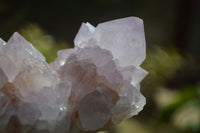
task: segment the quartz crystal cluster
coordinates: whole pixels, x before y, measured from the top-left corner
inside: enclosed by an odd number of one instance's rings
[[[99,24],[96,28],[88,23],[82,23],[79,31],[74,40],[75,47],[71,49],[66,49],[58,51],[58,56],[56,60],[50,64],[45,61],[45,57],[18,33],[14,33],[6,43],[0,38],[0,133],[73,133],[104,130],[115,124],[119,123],[123,120],[138,114],[143,108],[145,104],[145,98],[140,92],[140,83],[147,73],[139,66],[145,58],[145,40],[143,22],[141,19],[134,17],[119,19]]]

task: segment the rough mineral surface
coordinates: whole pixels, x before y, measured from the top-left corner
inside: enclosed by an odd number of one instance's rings
[[[145,103],[145,98],[140,92],[140,83],[146,75],[148,73],[139,66],[145,58],[145,41],[143,23],[141,19],[134,17],[127,17],[129,18],[120,19],[99,24],[96,28],[88,23],[83,23],[74,41],[75,45],[74,49],[67,49],[58,51],[58,58],[49,65],[45,60],[45,57],[39,52],[27,41],[18,33],[14,33],[7,43],[0,39],[0,133],[73,133],[104,130],[115,124],[117,124],[123,120],[138,114],[142,110]]]

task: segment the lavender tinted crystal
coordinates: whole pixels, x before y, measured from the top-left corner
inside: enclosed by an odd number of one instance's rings
[[[43,132],[48,133],[76,133],[80,131],[95,131],[104,130],[115,124],[119,123],[124,120],[138,114],[142,110],[145,103],[145,98],[140,92],[140,83],[147,74],[147,72],[139,66],[145,58],[145,40],[143,22],[141,19],[134,17],[129,17],[99,24],[96,28],[88,23],[83,23],[74,41],[75,47],[73,48],[58,51],[58,56],[56,60],[49,65],[45,60],[45,57],[18,33],[14,33],[7,43],[0,38],[0,133],[39,133]]]

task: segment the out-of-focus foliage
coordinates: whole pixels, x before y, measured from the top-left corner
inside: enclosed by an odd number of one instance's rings
[[[49,35],[43,31],[41,27],[40,27],[36,24],[29,24],[21,29],[20,32],[24,38],[25,38],[35,46],[46,58],[47,62],[51,62],[55,59],[57,55],[57,51],[60,49],[69,48],[70,46],[65,42],[58,42],[50,35]]]
[[[179,108],[183,106],[188,102],[192,101],[196,101],[198,97],[199,95],[200,97],[200,94],[198,94],[199,88],[196,86],[190,86],[185,88],[180,92],[179,93],[175,98],[174,98],[172,103],[171,103],[166,107],[162,113],[162,115],[161,120],[167,122],[169,121],[173,113]],[[200,113],[199,114],[200,116]]]
[[[178,69],[180,68],[183,62],[183,59],[175,48],[169,48],[165,50],[166,49],[157,46],[153,46],[151,49],[147,49],[147,54],[146,59],[142,65],[142,67],[146,69],[149,73],[149,74],[145,79],[145,85],[146,83],[149,89],[149,86],[153,87],[161,85],[163,85],[167,78],[169,78],[173,76],[177,70]]]
[[[198,132],[200,131],[200,108],[199,103],[200,105],[200,100],[196,99],[192,99],[194,100],[191,100],[184,104],[180,108],[176,109],[171,118],[172,123],[181,130],[187,130],[189,133],[189,131]]]

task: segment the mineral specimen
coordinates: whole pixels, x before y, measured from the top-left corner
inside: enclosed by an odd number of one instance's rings
[[[14,33],[7,43],[0,39],[0,133],[73,133],[104,130],[108,128],[112,125],[138,114],[143,108],[145,104],[145,98],[140,92],[140,83],[148,73],[139,66],[145,58],[145,40],[143,22],[141,19],[134,17],[129,17],[99,24],[96,28],[88,23],[83,23],[74,41],[75,47],[71,49],[67,49],[58,51],[58,58],[49,65],[45,60],[45,57],[38,51],[27,41],[17,33]]]

